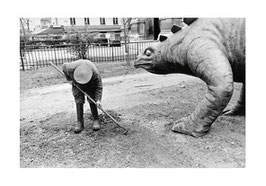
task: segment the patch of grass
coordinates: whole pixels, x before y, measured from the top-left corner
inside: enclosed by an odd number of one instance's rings
[[[60,74],[52,67],[44,67],[39,69],[26,71],[20,71],[20,90],[21,92],[28,89],[47,86],[59,84],[67,82],[65,78]],[[144,72],[144,70],[140,69],[136,69],[132,66],[127,65],[125,62],[114,62],[110,63],[95,63],[95,64],[99,71],[103,79],[104,78],[111,77],[130,74],[134,74]],[[59,66],[59,68],[62,69],[62,65]]]

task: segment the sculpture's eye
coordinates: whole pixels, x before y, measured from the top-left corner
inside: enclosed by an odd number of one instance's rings
[[[146,56],[150,57],[149,56],[151,55],[151,51],[150,50],[146,50],[146,54],[145,52]]]

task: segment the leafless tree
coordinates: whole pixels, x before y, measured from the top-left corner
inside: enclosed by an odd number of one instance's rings
[[[27,31],[28,32],[30,32],[30,27],[29,29],[30,25],[29,27],[31,20],[28,18],[20,18],[20,22],[22,27],[22,30],[23,28],[25,32],[25,28],[24,25],[26,25]]]
[[[124,40],[125,44],[126,60],[128,65],[130,65],[129,56],[129,49],[128,45],[129,41],[129,37],[128,37],[130,25],[132,18],[122,18],[122,22],[124,30]]]
[[[31,20],[28,18],[20,18],[20,23],[22,31],[23,37],[25,40],[26,38],[26,33],[29,33],[30,31],[30,24]]]

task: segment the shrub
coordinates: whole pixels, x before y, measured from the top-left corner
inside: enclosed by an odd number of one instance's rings
[[[67,40],[69,40],[70,43],[74,45],[70,48],[70,52],[74,54],[77,58],[82,59],[87,59],[89,58],[88,54],[87,50],[88,51],[89,44],[93,42],[93,38],[92,36],[88,34],[83,34],[78,33],[74,34],[66,36]]]

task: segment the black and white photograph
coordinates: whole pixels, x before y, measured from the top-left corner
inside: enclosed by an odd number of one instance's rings
[[[1,45],[2,57],[2,78],[1,155],[1,169],[4,173],[1,185],[128,185],[263,185],[263,174],[265,167],[265,134],[264,116],[265,94],[264,71],[265,25],[263,21],[263,7],[261,3],[237,1],[154,1],[122,1],[116,0],[104,1],[51,1],[39,2],[31,0],[19,1],[11,1],[3,6],[1,36],[5,40]]]
[[[20,38],[20,99],[20,167],[97,167],[168,168],[194,168],[245,167],[245,18],[155,18],[151,17],[139,18],[104,17],[94,18],[53,18],[20,18],[21,27]]]

